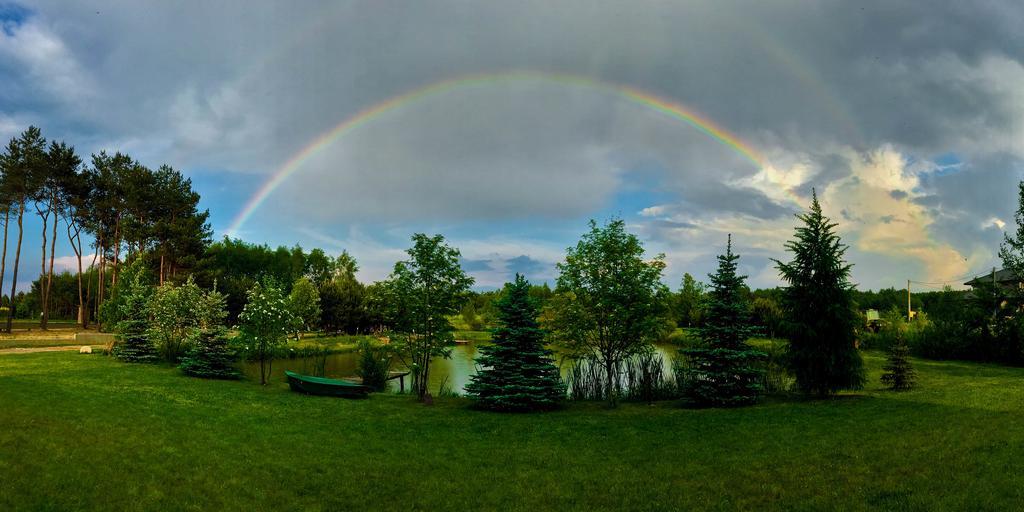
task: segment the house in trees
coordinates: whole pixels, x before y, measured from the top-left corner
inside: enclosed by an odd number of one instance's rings
[[[1024,288],[1024,282],[1015,272],[1010,269],[1004,269],[996,270],[994,268],[992,272],[976,277],[964,283],[964,284],[973,288],[990,284],[994,284],[1002,288],[1011,289],[1019,289]]]

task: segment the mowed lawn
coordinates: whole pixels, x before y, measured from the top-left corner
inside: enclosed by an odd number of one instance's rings
[[[376,395],[362,402],[291,394],[282,381],[263,388],[252,382],[221,382],[186,378],[172,368],[122,364],[104,356],[51,353],[0,356],[0,510],[619,510],[833,510],[1014,510],[1024,504],[1024,370],[968,363],[915,361],[921,376],[921,390],[900,394],[884,391],[877,384],[882,358],[870,353],[871,385],[863,393],[827,400],[773,399],[759,406],[730,410],[684,410],[667,403],[654,405],[626,404],[613,411],[596,404],[575,404],[555,413],[526,415],[495,414],[470,410],[465,399],[441,399],[431,408],[403,396]]]

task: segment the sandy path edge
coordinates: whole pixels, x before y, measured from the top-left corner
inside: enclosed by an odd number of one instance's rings
[[[36,353],[45,352],[78,351],[82,345],[70,345],[68,346],[36,347],[12,348],[0,349],[0,355],[7,354]],[[105,345],[86,345],[91,347],[95,351],[103,349]]]

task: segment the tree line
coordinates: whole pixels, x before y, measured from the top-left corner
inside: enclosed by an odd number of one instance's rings
[[[182,272],[194,268],[208,245],[212,232],[208,222],[209,213],[198,209],[199,194],[193,190],[191,181],[170,166],[162,165],[154,171],[121,152],[92,154],[90,164],[85,164],[74,148],[61,141],[47,141],[37,127],[32,126],[10,140],[0,157],[0,214],[3,218],[3,240],[0,252],[0,289],[7,269],[9,241],[13,246],[12,284],[7,298],[6,331],[10,332],[19,301],[26,296],[17,293],[25,231],[25,214],[38,216],[42,228],[39,237],[41,252],[39,279],[33,284],[33,293],[38,299],[40,327],[46,330],[53,306],[55,250],[58,237],[66,238],[76,257],[76,320],[85,328],[97,317],[118,281],[118,270],[125,259],[145,258],[157,267],[160,282],[177,277]]]

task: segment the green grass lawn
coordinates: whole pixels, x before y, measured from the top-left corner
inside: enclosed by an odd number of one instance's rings
[[[463,340],[477,342],[489,342],[492,338],[492,334],[490,330],[477,331],[469,330],[456,330],[453,334],[455,340]]]
[[[921,376],[921,390],[898,394],[878,389],[879,355],[867,355],[872,384],[861,394],[820,401],[773,399],[759,406],[728,410],[682,410],[670,404],[627,404],[613,411],[596,404],[574,404],[562,411],[532,415],[493,414],[471,410],[464,399],[441,399],[429,408],[405,396],[375,395],[363,402],[291,394],[281,381],[263,389],[252,382],[220,382],[186,378],[171,368],[122,364],[104,356],[52,353],[0,356],[0,510],[476,510],[823,510],[1015,510],[1024,500],[1024,370],[971,363],[915,361]]]
[[[12,328],[16,330],[24,330],[28,329],[35,330],[39,330],[39,319],[13,319],[12,324]],[[50,319],[47,326],[51,329],[74,328],[78,326],[77,322],[74,320],[56,319]],[[6,322],[5,318],[0,321]]]

